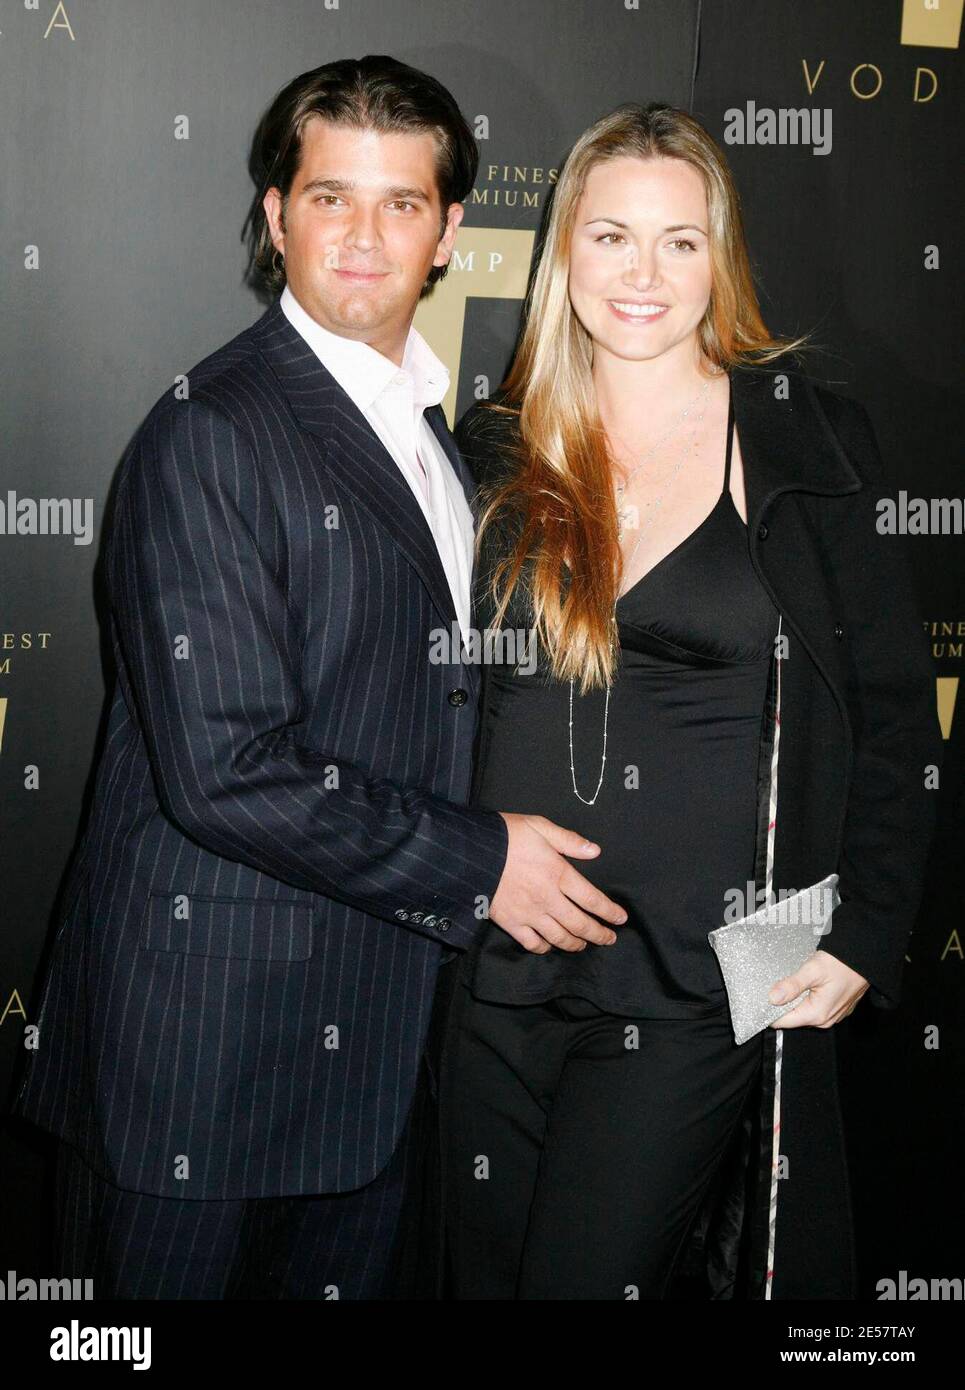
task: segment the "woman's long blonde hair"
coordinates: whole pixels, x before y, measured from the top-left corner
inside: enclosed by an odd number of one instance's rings
[[[712,292],[697,334],[702,355],[718,370],[750,362],[762,364],[807,342],[805,337],[785,341],[771,336],[763,322],[751,276],[738,195],[722,151],[700,124],[687,113],[667,105],[627,103],[600,119],[580,137],[567,159],[555,191],[539,262],[526,302],[524,330],[510,372],[499,388],[499,402],[482,402],[487,410],[519,417],[508,448],[513,462],[509,474],[482,488],[477,544],[497,517],[513,514],[518,520],[515,539],[489,577],[498,628],[517,583],[528,589],[536,631],[556,679],[578,681],[582,692],[611,683],[616,667],[614,604],[622,580],[610,460],[591,378],[592,340],[571,307],[568,290],[570,252],[576,211],[590,170],[599,163],[622,156],[683,159],[701,174],[707,191]],[[570,556],[568,592],[563,596],[563,569]]]

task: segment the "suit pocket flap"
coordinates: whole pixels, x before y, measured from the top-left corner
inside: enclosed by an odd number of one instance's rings
[[[314,909],[311,904],[291,900],[206,898],[183,894],[153,894],[149,895],[140,941],[141,947],[210,957],[289,961],[308,959],[312,954]]]

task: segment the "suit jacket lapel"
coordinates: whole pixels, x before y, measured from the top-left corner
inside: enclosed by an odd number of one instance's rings
[[[449,430],[442,407],[438,404],[425,409],[425,417],[451,462],[465,494],[467,502],[472,510],[476,485],[471,470],[461,455]]]
[[[422,578],[450,634],[458,621],[447,579],[432,533],[421,509],[401,471],[364,415],[321,363],[314,352],[288,320],[277,300],[253,328],[263,353],[278,378],[300,425],[323,444],[325,465],[338,475],[340,483],[390,536]],[[437,423],[431,422],[435,431],[446,447]],[[459,472],[465,488],[464,470]]]
[[[477,484],[471,470],[463,458],[450,432],[441,403],[425,409],[425,416],[436,437],[447,455],[461,484],[475,524],[476,519],[475,496]],[[470,659],[464,664],[474,695],[478,694],[481,678],[481,674],[477,663]],[[474,557],[470,557],[470,624],[474,610],[473,591],[476,576]]]

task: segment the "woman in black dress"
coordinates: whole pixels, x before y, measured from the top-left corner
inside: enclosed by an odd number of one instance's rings
[[[537,919],[528,949],[500,928],[499,891],[477,944],[460,960],[445,1049],[446,1225],[456,1298],[664,1298],[687,1235],[761,1066],[763,1034],[735,1045],[722,978],[706,933],[759,905],[733,906],[749,888],[758,893],[759,764],[780,615],[752,566],[731,380],[744,365],[777,363],[800,344],[773,339],[762,322],[749,272],[736,193],[720,150],[696,121],[673,108],[626,106],[603,118],[577,142],[557,187],[519,354],[497,398],[472,408],[456,432],[480,482],[476,627],[536,636],[537,670],[524,665],[518,642],[507,662],[487,664],[474,798],[479,805],[542,816],[580,831],[603,849],[581,872],[629,912],[605,944],[588,944],[556,922]],[[809,999],[791,1013],[824,1028],[852,1011],[869,982],[842,961],[819,951]]]

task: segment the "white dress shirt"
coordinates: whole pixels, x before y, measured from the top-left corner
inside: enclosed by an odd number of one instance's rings
[[[464,640],[469,628],[474,521],[464,491],[452,464],[423,413],[426,407],[440,403],[449,388],[449,372],[412,324],[406,340],[401,367],[364,342],[338,335],[322,327],[307,313],[286,284],[280,299],[282,311],[372,426],[407,481],[430,527],[447,578]]]

